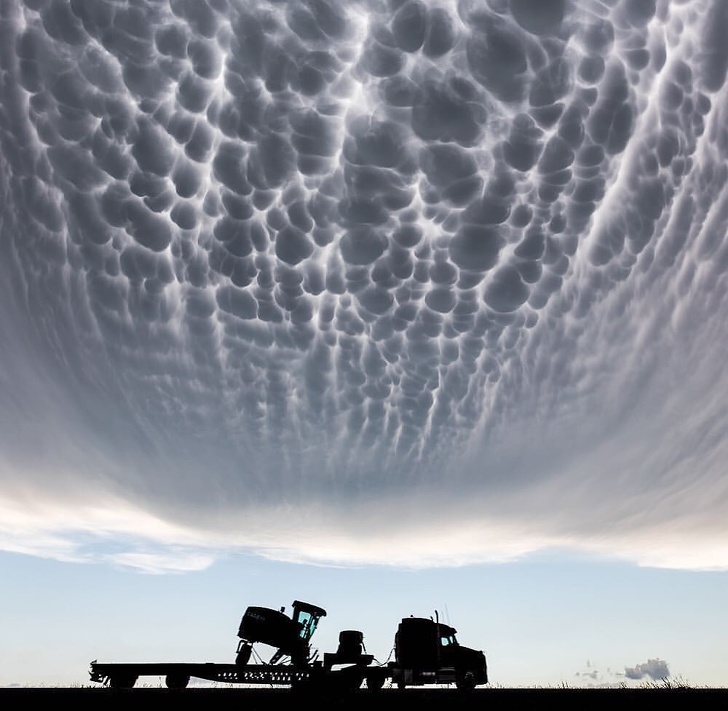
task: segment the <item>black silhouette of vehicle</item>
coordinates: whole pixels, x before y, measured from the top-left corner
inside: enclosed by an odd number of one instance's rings
[[[466,691],[488,683],[486,658],[484,652],[459,645],[455,628],[440,622],[438,618],[408,617],[402,619],[395,634],[394,660],[383,664],[375,662],[374,656],[365,652],[363,632],[356,630],[340,631],[338,649],[321,657],[311,646],[311,639],[326,611],[316,605],[296,600],[292,606],[292,614],[288,616],[283,607],[278,610],[257,606],[248,606],[239,624],[236,657],[234,663],[134,662],[91,662],[89,674],[92,681],[117,689],[131,689],[141,677],[164,677],[167,688],[184,690],[192,678],[234,684],[284,686],[300,688],[355,690],[363,686],[376,692],[388,681],[398,688],[438,684],[453,684]],[[256,643],[276,648],[268,662],[251,663]]]

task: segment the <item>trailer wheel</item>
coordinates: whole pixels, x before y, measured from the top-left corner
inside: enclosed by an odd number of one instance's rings
[[[133,688],[137,680],[137,677],[133,675],[114,675],[109,677],[109,686],[113,689],[129,689]]]
[[[340,692],[347,693],[352,693],[360,689],[364,680],[363,674],[357,668],[345,668],[332,673],[330,677],[330,686]]]
[[[385,679],[385,675],[377,673],[369,673],[366,678],[366,685],[368,690],[373,691],[378,691],[382,689],[384,685]]]
[[[188,685],[190,678],[188,675],[182,674],[170,674],[166,676],[165,681],[167,688],[172,689],[185,689]]]

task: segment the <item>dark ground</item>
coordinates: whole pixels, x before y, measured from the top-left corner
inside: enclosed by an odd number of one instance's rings
[[[477,709],[481,711],[525,711],[555,707],[561,710],[587,711],[596,708],[607,708],[611,711],[622,711],[672,708],[728,711],[728,689],[692,689],[688,688],[642,689],[524,689],[480,688],[466,694],[453,689],[384,689],[375,693],[363,689],[345,696],[307,695],[286,689],[192,688],[181,690],[161,688],[137,688],[129,690],[114,690],[102,688],[18,688],[0,689],[0,709],[30,708],[32,703],[43,709],[66,707],[76,710],[92,709],[99,711],[114,708],[128,708],[133,711],[149,708],[180,709],[234,709],[238,711],[270,711],[313,708],[322,711],[331,709],[351,711],[384,711],[408,709],[450,711]]]

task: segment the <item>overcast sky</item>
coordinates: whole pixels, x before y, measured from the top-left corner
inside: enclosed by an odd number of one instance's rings
[[[106,563],[146,572],[201,572],[228,554],[245,553],[287,563],[429,567],[501,563],[555,549],[664,569],[728,570],[728,379],[725,373],[728,294],[728,106],[726,99],[728,4],[720,0],[357,0],[345,4],[329,0],[6,0],[0,14],[0,550],[70,563]],[[634,675],[659,668],[660,658],[625,660]]]

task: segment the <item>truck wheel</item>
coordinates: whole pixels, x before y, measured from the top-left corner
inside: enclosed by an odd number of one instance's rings
[[[116,675],[109,678],[109,686],[113,689],[129,689],[133,688],[137,680],[137,676]]]
[[[166,676],[165,681],[167,688],[172,689],[183,689],[187,687],[189,682],[190,676],[183,674],[170,674]]]
[[[476,685],[474,676],[472,672],[466,672],[463,674],[458,676],[456,680],[456,688],[462,691],[470,691],[474,689]]]

